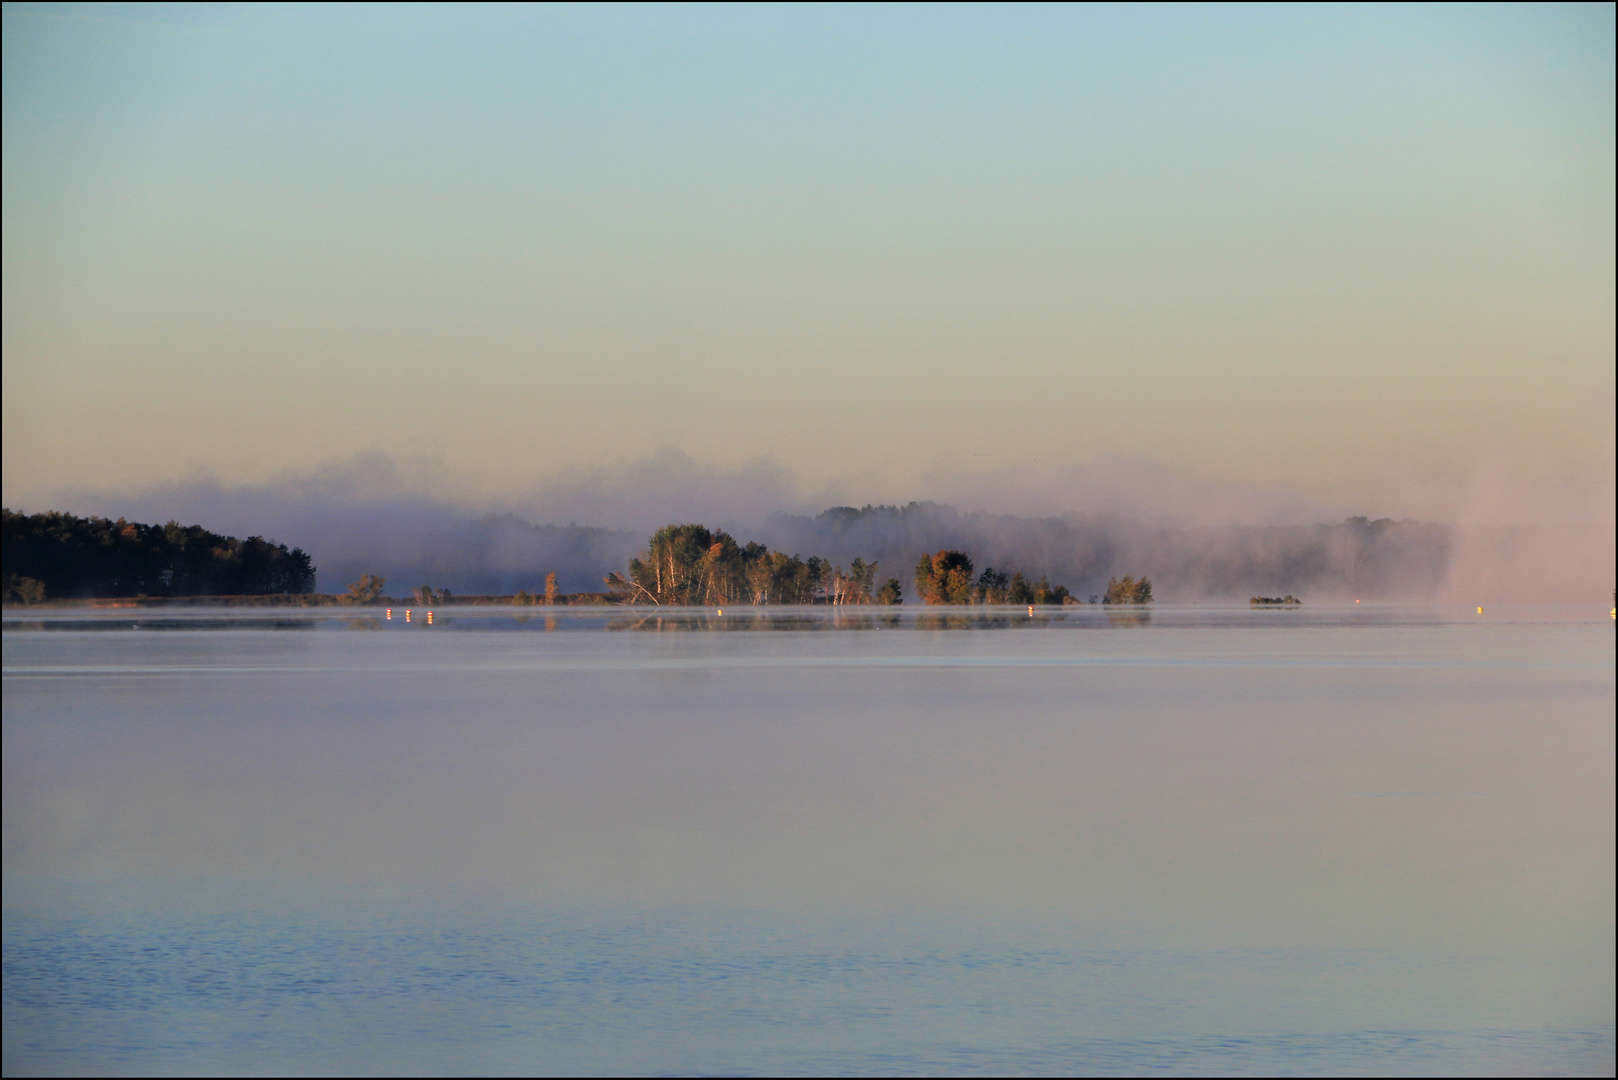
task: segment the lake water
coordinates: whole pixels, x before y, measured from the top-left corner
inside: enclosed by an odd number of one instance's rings
[[[901,615],[564,609],[520,618],[507,609],[371,612],[7,611],[4,624],[4,1073],[1486,1073],[1610,1075],[1614,1069],[1614,625],[1604,609],[1307,608],[1295,611],[1162,607],[1144,612],[905,609]]]

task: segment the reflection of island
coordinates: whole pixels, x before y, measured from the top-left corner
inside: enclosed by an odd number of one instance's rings
[[[689,632],[782,631],[806,632],[897,629],[906,627],[926,631],[991,630],[1051,627],[1067,620],[1064,614],[983,613],[966,610],[945,611],[931,610],[920,612],[907,622],[899,613],[834,613],[827,615],[809,611],[754,608],[722,614],[689,610],[647,611],[637,616],[611,619],[604,626],[609,631]],[[1140,612],[1124,617],[1137,625],[1149,620],[1147,613]]]
[[[1108,620],[1110,625],[1123,628],[1142,627],[1150,625],[1152,616],[1150,611],[1142,609],[1126,611],[1108,611]]]
[[[749,610],[725,615],[703,612],[647,612],[638,616],[613,619],[604,625],[608,631],[691,632],[816,631],[893,629],[900,626],[900,615],[833,615],[828,618],[801,612]]]
[[[1005,629],[1017,629],[1031,627],[1040,628],[1066,621],[1066,615],[1034,614],[977,614],[964,613],[930,613],[917,615],[914,622],[915,629],[922,630]]]
[[[1267,597],[1255,596],[1250,599],[1250,605],[1258,607],[1300,607],[1302,601],[1290,594],[1283,597]]]

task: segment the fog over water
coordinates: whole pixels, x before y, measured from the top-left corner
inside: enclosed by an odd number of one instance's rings
[[[367,455],[269,483],[232,486],[203,479],[126,493],[69,490],[25,507],[161,522],[171,518],[238,535],[265,535],[312,553],[321,591],[336,592],[364,573],[382,573],[396,594],[425,583],[464,594],[503,594],[539,588],[552,570],[564,591],[599,591],[605,573],[621,570],[655,528],[693,520],[800,556],[819,555],[845,566],[856,557],[875,561],[906,585],[918,555],[945,547],[968,551],[978,565],[1048,576],[1083,597],[1101,592],[1111,575],[1148,575],[1164,599],[1189,600],[1292,593],[1317,599],[1442,599],[1456,602],[1598,600],[1611,590],[1615,532],[1611,491],[1532,486],[1518,476],[1482,473],[1464,492],[1422,498],[1430,512],[1398,515],[1191,478],[1139,462],[1107,461],[1079,471],[1013,469],[974,479],[936,477],[916,506],[910,496],[858,499],[859,484],[805,492],[782,467],[766,463],[730,471],[671,452],[619,466],[561,473],[547,486],[516,497],[468,494],[431,459]],[[877,512],[855,515],[835,507],[874,503]]]

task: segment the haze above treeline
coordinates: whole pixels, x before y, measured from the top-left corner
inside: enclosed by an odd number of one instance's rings
[[[744,469],[722,469],[670,452],[628,464],[569,473],[519,498],[455,497],[457,485],[429,460],[368,455],[264,483],[239,486],[203,479],[133,490],[67,490],[48,501],[7,501],[12,510],[34,513],[50,510],[156,524],[172,520],[239,537],[264,536],[310,553],[320,593],[341,593],[364,573],[385,576],[391,593],[427,584],[463,595],[537,593],[553,571],[563,592],[601,592],[606,573],[623,571],[655,530],[669,524],[701,524],[791,555],[818,556],[847,569],[855,558],[877,563],[911,592],[910,572],[921,555],[948,549],[967,552],[977,566],[1042,575],[1087,598],[1124,573],[1151,577],[1159,601],[1292,595],[1311,599],[1388,597],[1479,602],[1600,600],[1610,594],[1614,527],[1610,491],[1585,498],[1547,484],[1482,477],[1463,494],[1461,513],[1397,517],[1360,507],[1199,479],[1141,462],[1114,460],[1080,471],[1004,471],[992,491],[942,480],[927,485],[934,499],[852,501],[861,485],[807,492],[781,467],[764,461]]]
[[[1451,529],[1431,523],[1358,518],[1322,525],[1167,529],[1077,514],[1039,518],[965,512],[932,502],[901,506],[832,507],[814,516],[772,513],[746,537],[744,550],[796,562],[801,552],[813,570],[852,567],[855,583],[881,565],[885,571],[858,587],[866,594],[920,600],[911,567],[947,550],[961,553],[980,569],[1057,588],[1056,603],[1071,590],[1079,598],[1105,591],[1110,580],[1132,573],[1153,576],[1161,598],[1190,599],[1233,597],[1267,589],[1312,595],[1433,599],[1445,588],[1455,546]],[[334,594],[370,573],[408,590],[420,584],[459,594],[503,595],[545,591],[548,575],[565,592],[630,591],[635,580],[652,589],[652,570],[640,570],[642,558],[655,567],[664,528],[649,541],[642,534],[580,525],[538,525],[509,514],[452,518],[422,530],[398,525],[374,551],[333,551],[324,563],[318,542],[309,552],[273,537],[227,538],[192,525],[68,520],[62,526],[113,542],[171,547],[177,570],[140,588],[158,595],[171,587],[183,594],[321,591]],[[738,547],[727,535],[693,525],[678,531]],[[7,511],[8,534],[29,524]],[[7,563],[16,561],[8,535]]]

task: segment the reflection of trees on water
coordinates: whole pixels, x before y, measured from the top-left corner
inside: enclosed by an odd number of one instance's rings
[[[851,614],[838,613],[827,615],[761,612],[742,615],[669,614],[650,612],[637,617],[613,619],[606,624],[606,629],[620,631],[685,632],[826,631],[892,629],[901,626],[901,615]]]
[[[1038,614],[1031,616],[1014,614],[928,613],[916,615],[914,627],[919,630],[953,630],[1041,628],[1065,621],[1066,616]]]
[[[325,620],[303,619],[217,619],[190,618],[186,619],[155,619],[144,621],[79,620],[75,619],[6,622],[6,631],[95,632],[143,631],[273,630],[278,631],[294,630],[309,631],[318,629]]]
[[[360,617],[346,620],[347,627],[352,630],[369,631],[379,631],[383,629],[383,620],[373,617]]]
[[[926,631],[1015,629],[1033,627],[1049,627],[1067,620],[1067,615],[1039,613],[1031,616],[1016,612],[953,611],[931,609],[907,617],[898,613],[837,612],[833,613],[776,612],[762,611],[721,616],[716,614],[647,612],[608,621],[606,629],[619,631],[718,632],[792,631],[851,631],[907,628]]]
[[[552,614],[548,614],[544,616],[544,622],[543,629],[548,632],[555,632],[558,627],[557,618]],[[532,621],[535,616],[525,614],[514,616],[515,622],[519,625],[524,625]]]
[[[896,614],[882,615],[837,613],[822,621],[824,628],[842,630],[893,629],[901,626],[901,617]]]
[[[1151,621],[1151,612],[1144,610],[1138,611],[1111,611],[1107,613],[1109,624],[1118,627],[1143,627],[1149,625]]]
[[[985,616],[976,616],[961,614],[925,614],[916,616],[914,627],[919,630],[935,631],[971,629],[975,627],[988,629],[1009,627],[1011,621],[1005,617]]]
[[[318,629],[321,620],[309,619],[198,619],[157,619],[135,623],[131,628],[147,631],[249,630],[310,631]],[[112,624],[111,628],[121,628],[121,624]]]

